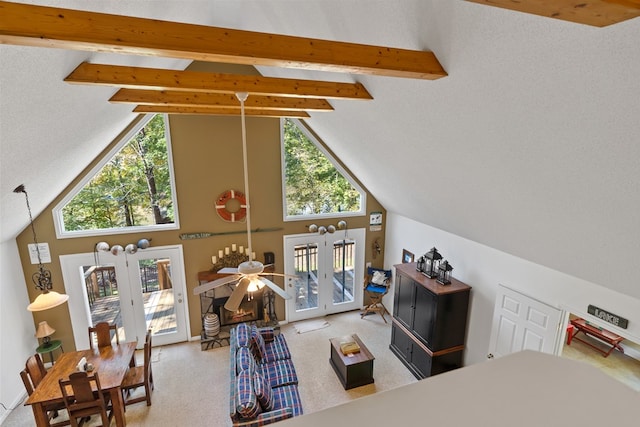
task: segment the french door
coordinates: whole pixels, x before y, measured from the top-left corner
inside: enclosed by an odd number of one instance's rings
[[[60,257],[66,292],[70,297],[69,306],[76,348],[89,348],[89,342],[87,330],[88,326],[103,321],[118,325],[120,341],[137,341],[140,348],[143,344],[146,330],[151,328],[154,345],[164,345],[188,340],[189,329],[187,307],[184,296],[185,286],[182,246],[178,245],[139,250],[135,253],[114,255],[109,252],[64,255]]]
[[[284,262],[285,274],[296,277],[286,279],[286,290],[293,298],[287,300],[286,309],[287,320],[291,322],[330,314],[358,309],[362,307],[363,293],[365,228],[323,234],[309,234],[290,235],[284,237]]]

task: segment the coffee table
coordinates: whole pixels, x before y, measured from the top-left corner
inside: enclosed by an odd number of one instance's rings
[[[342,384],[345,390],[369,384],[374,382],[373,375],[373,365],[374,357],[356,334],[340,337],[330,338],[331,348],[331,352],[330,363]],[[348,355],[344,355],[340,348],[340,343],[354,341],[360,346],[360,352]]]

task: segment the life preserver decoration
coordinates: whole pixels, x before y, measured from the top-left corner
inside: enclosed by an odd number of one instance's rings
[[[218,215],[224,220],[230,222],[235,222],[243,220],[246,215],[246,211],[247,207],[245,195],[241,192],[233,190],[228,190],[219,195],[216,201],[215,206]],[[237,201],[239,204],[239,209],[231,212],[228,207],[228,202],[233,200]]]

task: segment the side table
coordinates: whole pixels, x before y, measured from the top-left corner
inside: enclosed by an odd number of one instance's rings
[[[52,365],[54,364],[54,360],[53,353],[55,350],[60,349],[64,353],[61,340],[53,340],[46,344],[42,344],[36,348],[36,352],[40,354],[49,353]]]

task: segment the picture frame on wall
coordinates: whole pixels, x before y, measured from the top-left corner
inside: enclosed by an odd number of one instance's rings
[[[402,259],[402,263],[410,263],[414,262],[414,254],[405,249],[403,249]]]

